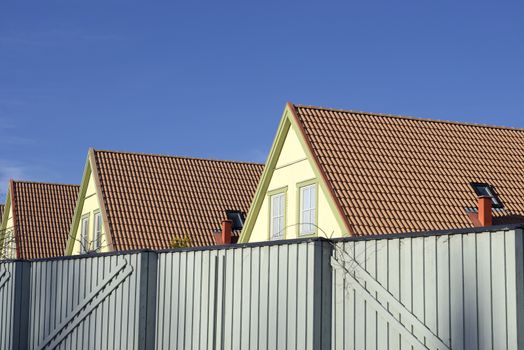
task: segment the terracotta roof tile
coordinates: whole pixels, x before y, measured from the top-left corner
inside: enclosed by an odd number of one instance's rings
[[[169,248],[171,240],[188,236],[193,246],[215,245],[213,232],[220,228],[221,221],[226,218],[226,210],[239,210],[247,214],[263,169],[263,164],[144,154],[94,150],[95,160],[114,250],[125,250],[145,248],[160,249]],[[239,236],[236,231],[233,236]]]
[[[71,185],[16,181],[11,181],[11,200],[13,212],[18,258],[25,259],[53,257],[63,255],[74,211],[79,189],[79,185]]]
[[[505,218],[523,221],[524,211],[524,129],[509,128],[459,123],[295,105],[295,113],[315,156],[355,234],[362,235],[468,227],[473,225],[465,212],[466,208],[476,207],[476,196],[470,185],[471,182],[483,182],[494,186],[504,205],[504,210],[495,211],[496,221],[503,222]]]

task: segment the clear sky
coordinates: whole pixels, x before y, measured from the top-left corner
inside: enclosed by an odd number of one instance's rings
[[[8,178],[73,183],[80,183],[88,147],[96,148],[264,162],[286,101],[296,103],[462,121],[524,127],[524,6],[522,1],[377,1],[311,2],[190,1],[194,5],[177,5],[155,1],[1,1],[0,9],[0,192],[4,192]]]

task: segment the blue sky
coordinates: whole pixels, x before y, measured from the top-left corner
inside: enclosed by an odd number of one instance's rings
[[[217,1],[178,5],[160,2],[104,1],[4,1],[0,4],[0,192],[4,191],[8,177],[79,184],[88,147],[108,149],[264,162],[286,101],[305,104],[462,121],[524,127],[524,5],[514,2],[419,1],[349,2],[237,2]]]

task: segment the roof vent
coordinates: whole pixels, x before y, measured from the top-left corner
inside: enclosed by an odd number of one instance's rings
[[[242,230],[244,223],[245,220],[244,213],[240,211],[236,210],[226,210],[227,219],[233,221],[232,230]]]

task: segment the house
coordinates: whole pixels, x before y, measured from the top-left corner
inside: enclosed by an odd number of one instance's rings
[[[214,233],[221,228],[222,220],[227,220],[234,242],[237,239],[263,169],[263,164],[158,155],[110,151],[90,149],[89,150],[66,251],[67,255],[98,251],[103,252],[142,249],[164,249],[172,247],[215,245]]]
[[[524,222],[524,129],[480,125],[296,105],[288,103],[285,108],[268,160],[240,238],[240,242],[248,242],[318,236],[329,237],[362,236],[447,229]]]
[[[10,180],[0,228],[0,239],[2,251],[1,257],[12,259],[28,259],[54,257],[63,255],[79,189],[79,185],[73,185]]]

